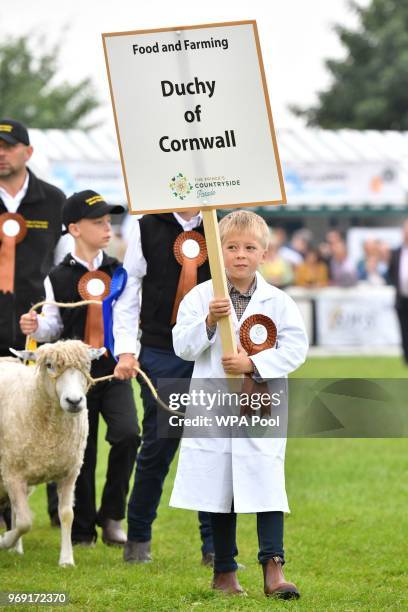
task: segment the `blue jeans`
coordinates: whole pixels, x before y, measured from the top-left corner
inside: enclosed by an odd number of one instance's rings
[[[235,558],[238,553],[236,542],[236,513],[232,511],[229,513],[210,513],[215,552],[214,571],[219,572],[227,572],[236,571],[238,567]],[[274,557],[279,556],[284,564],[283,533],[284,517],[283,512],[273,511],[269,512],[261,512],[257,513],[257,528],[259,548],[258,559],[261,564],[265,564],[266,562]]]
[[[128,540],[133,541],[145,542],[151,540],[152,534],[152,524],[156,517],[165,478],[178,447],[181,438],[158,438],[157,421],[158,413],[163,411],[157,404],[146,384],[141,381],[141,393],[144,410],[142,442],[137,460],[134,484],[128,505]],[[143,346],[139,358],[141,368],[149,377],[157,389],[157,379],[164,378],[170,379],[177,378],[190,380],[193,369],[193,363],[185,361],[176,356],[173,351]],[[199,524],[202,546],[202,554],[213,552],[213,546],[210,519],[208,513],[198,512]],[[167,397],[162,397],[163,401],[167,402]],[[163,414],[158,415],[163,419]]]

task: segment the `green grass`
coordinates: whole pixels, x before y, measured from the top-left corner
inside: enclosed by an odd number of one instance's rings
[[[363,357],[315,357],[307,360],[303,366],[297,370],[293,376],[300,378],[350,378],[348,377],[387,379],[388,378],[406,378],[408,375],[408,368],[403,363],[401,359],[392,357],[375,357],[371,358]]]
[[[64,609],[81,610],[143,611],[176,610],[272,610],[342,611],[404,610],[408,608],[408,560],[406,538],[408,531],[407,499],[408,495],[408,444],[406,439],[292,439],[288,441],[286,468],[288,494],[292,512],[287,518],[285,540],[287,560],[286,577],[295,581],[302,594],[300,601],[284,603],[268,600],[262,595],[261,572],[256,560],[257,547],[254,515],[240,515],[238,531],[239,560],[246,565],[246,571],[240,573],[240,579],[249,594],[244,598],[227,598],[209,589],[211,571],[201,567],[196,513],[169,509],[168,502],[176,466],[174,462],[166,483],[158,518],[154,524],[153,563],[145,566],[127,566],[123,563],[120,550],[104,546],[99,540],[95,549],[75,549],[76,568],[64,569],[58,568],[59,532],[49,527],[45,509],[45,487],[39,486],[30,501],[35,517],[34,530],[25,537],[25,554],[23,558],[0,550],[0,591],[67,591],[71,604]],[[396,358],[316,358],[309,360],[296,375],[307,377],[406,377],[407,371]],[[106,445],[101,427],[100,461],[98,467],[98,485],[100,493],[106,462]]]

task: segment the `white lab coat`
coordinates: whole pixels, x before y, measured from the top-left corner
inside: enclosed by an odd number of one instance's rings
[[[174,507],[220,513],[230,513],[232,501],[236,512],[246,513],[270,511],[289,511],[285,486],[284,465],[286,438],[216,438],[191,438],[183,437],[176,477],[170,503]],[[265,379],[284,378],[304,362],[308,347],[308,342],[302,318],[294,301],[282,291],[270,285],[257,272],[257,287],[240,321],[232,308],[233,323],[239,342],[239,327],[252,314],[265,314],[275,322],[277,329],[277,347],[259,353],[252,358],[261,377]],[[209,341],[205,322],[208,312],[208,305],[213,296],[212,282],[208,281],[197,286],[188,293],[180,304],[176,325],[173,330],[173,341],[175,353],[183,359],[195,361],[192,385],[195,379],[220,379],[225,377],[221,362],[222,348],[218,331]]]

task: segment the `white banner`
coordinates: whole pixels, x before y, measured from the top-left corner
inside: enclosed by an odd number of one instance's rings
[[[321,290],[316,296],[317,343],[322,346],[384,346],[399,345],[401,341],[398,322],[394,307],[395,297],[394,291],[390,286],[379,289],[368,288],[335,289]]]
[[[285,202],[285,196],[257,30],[255,21],[242,22],[120,33],[103,34],[103,38],[112,99],[129,205],[135,213],[172,211],[207,205],[212,207],[254,206]]]
[[[405,204],[405,194],[402,182],[400,165],[394,162],[328,163],[319,162],[306,164],[289,162],[283,164],[286,190],[288,204],[312,204],[316,205],[325,204],[341,205],[343,204],[360,206],[366,204],[382,206],[389,204]]]

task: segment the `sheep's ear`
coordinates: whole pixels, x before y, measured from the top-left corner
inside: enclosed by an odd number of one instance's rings
[[[19,358],[24,361],[36,361],[36,353],[35,351],[25,350],[16,350],[12,348],[9,348],[9,351],[13,354]]]
[[[106,351],[105,347],[102,347],[97,349],[95,348],[89,348],[89,353],[91,360],[99,359],[100,357],[106,353]]]

